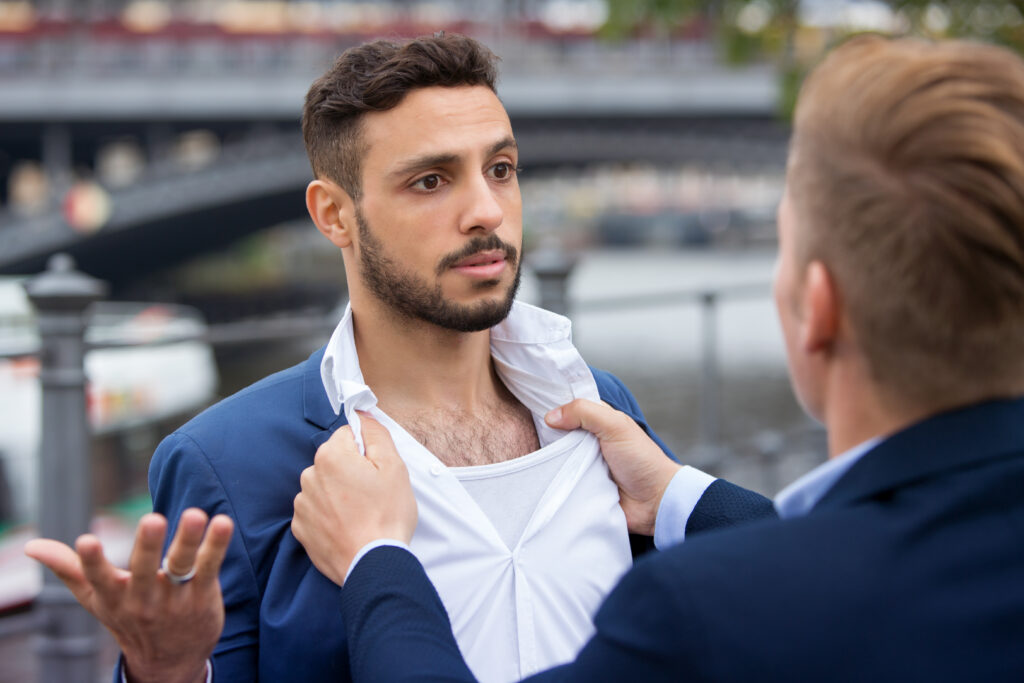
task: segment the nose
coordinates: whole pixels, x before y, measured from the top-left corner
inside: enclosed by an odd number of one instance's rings
[[[504,216],[504,210],[495,194],[494,189],[485,177],[479,176],[466,186],[465,193],[465,207],[460,222],[460,231],[465,233],[478,232],[490,233],[497,229],[502,223]]]

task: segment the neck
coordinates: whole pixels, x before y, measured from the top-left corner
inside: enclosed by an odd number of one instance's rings
[[[823,418],[828,434],[829,457],[833,458],[872,438],[889,436],[925,418],[936,411],[931,408],[910,405],[894,397],[870,378],[865,368],[859,368],[851,372],[838,372],[830,379],[824,404]]]
[[[492,405],[503,387],[492,368],[489,330],[467,334],[444,329],[423,321],[400,318],[374,305],[359,305],[353,300],[353,319],[355,343],[364,380],[373,390],[385,412],[401,412],[407,408],[420,409],[427,406],[470,413],[479,412],[483,407]]]

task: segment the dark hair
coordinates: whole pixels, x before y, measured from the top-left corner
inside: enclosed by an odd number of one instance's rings
[[[302,119],[304,141],[314,174],[337,182],[355,201],[361,197],[361,161],[365,151],[360,136],[360,122],[365,112],[384,111],[395,108],[410,91],[431,86],[450,87],[484,85],[495,91],[497,57],[478,41],[462,35],[440,33],[427,37],[422,37],[399,43],[385,40],[376,40],[346,50],[328,71],[314,82],[307,93]]]

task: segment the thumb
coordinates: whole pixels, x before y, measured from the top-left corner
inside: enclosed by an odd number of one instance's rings
[[[360,412],[363,440],[364,440],[366,456],[373,462],[383,462],[398,457],[392,437],[386,428],[376,420],[365,413]]]
[[[79,555],[70,547],[63,543],[49,539],[38,538],[28,541],[24,547],[24,553],[29,557],[41,563],[49,569],[68,586],[77,597],[87,588],[88,583],[85,579]]]
[[[585,399],[577,399],[551,411],[545,417],[547,424],[552,427],[565,430],[584,429],[592,433],[602,441],[622,436],[624,431],[631,425],[632,421],[623,413],[603,403],[599,403]]]

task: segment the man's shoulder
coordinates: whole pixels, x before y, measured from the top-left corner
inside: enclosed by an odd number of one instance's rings
[[[265,378],[212,406],[165,438],[157,448],[150,463],[149,482],[155,505],[162,511],[183,502],[205,508],[218,500],[231,500],[233,513],[239,521],[248,512],[265,516],[290,517],[290,502],[297,491],[300,471],[311,463],[317,446],[313,439],[325,428],[307,419],[307,386],[312,370],[308,363],[316,363],[315,354],[311,359]],[[319,401],[328,402],[321,388]]]
[[[222,400],[205,411],[205,415],[215,416],[222,413],[228,413],[257,408],[271,402],[286,400],[301,394],[309,361],[308,359],[297,364],[266,376]]]
[[[860,514],[845,509],[826,513],[813,513],[809,515],[785,520],[773,517],[756,520],[741,526],[729,527],[702,534],[696,534],[682,543],[658,554],[666,565],[687,565],[685,573],[689,580],[696,583],[716,582],[724,578],[731,582],[738,578],[735,571],[721,572],[722,567],[734,563],[745,564],[741,572],[744,583],[755,580],[771,581],[777,579],[776,572],[793,573],[791,563],[800,563],[811,568],[817,558],[812,548],[841,544],[848,548],[853,544],[838,537],[837,532],[866,525]],[[656,572],[665,571],[667,567],[655,568]]]
[[[839,680],[877,680],[880,672],[886,681],[914,678],[913,667],[927,661],[930,680],[968,680],[961,668],[974,657],[988,658],[991,669],[1024,663],[1020,654],[1009,655],[1004,634],[1024,634],[1024,592],[1013,579],[1024,566],[1017,553],[1008,550],[1004,523],[989,514],[964,515],[961,502],[926,501],[914,487],[903,498],[886,496],[813,512],[797,519],[756,521],[741,527],[697,535],[666,551],[641,560],[620,585],[621,594],[607,603],[616,608],[596,618],[597,627],[615,637],[628,637],[627,629],[618,623],[638,619],[630,610],[647,610],[665,634],[688,632],[697,639],[692,660],[708,666],[707,677],[716,680],[750,680],[763,671],[783,666],[793,680],[829,680],[829,673],[849,667]],[[681,639],[666,637],[663,645],[668,653]],[[861,659],[846,660],[855,651]]]
[[[617,409],[630,414],[635,417],[640,413],[636,400],[621,379],[609,372],[588,365],[594,378],[601,399]]]
[[[671,459],[678,460],[669,448],[650,427],[636,399],[619,378],[609,372],[588,366],[596,383],[600,399],[635,420],[641,427]],[[634,547],[634,554],[641,552],[646,552],[647,548],[642,551]]]
[[[863,569],[855,549],[841,537],[850,527],[842,523],[830,529],[835,520],[806,518],[795,520],[761,519],[741,526],[695,535],[668,550],[646,554],[624,578],[594,620],[599,630],[612,639],[628,638],[638,619],[649,623],[648,630],[662,634],[652,639],[651,648],[664,649],[665,657],[673,657],[681,642],[688,642],[687,651],[704,652],[696,659],[714,660],[724,652],[717,645],[753,637],[764,643],[793,635],[784,626],[792,623],[796,632],[802,630],[799,624],[825,624],[842,608],[839,595],[846,573]],[[848,592],[862,592],[847,585]]]
[[[176,432],[198,439],[211,430],[216,431],[241,424],[255,426],[256,422],[269,416],[302,416],[306,374],[311,358],[293,366],[266,376],[209,407],[180,427]]]

